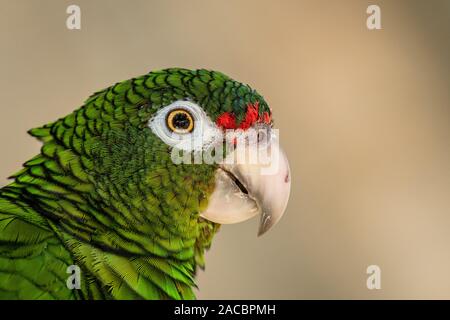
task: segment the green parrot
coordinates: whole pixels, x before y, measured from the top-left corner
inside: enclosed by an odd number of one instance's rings
[[[221,224],[239,222],[260,214],[259,234],[264,233],[277,222],[285,210],[289,196],[290,182],[288,161],[271,131],[267,131],[266,147],[270,159],[278,158],[275,173],[261,174],[262,170],[274,162],[258,163],[224,161],[238,151],[236,136],[227,140],[225,132],[239,132],[241,138],[250,128],[272,129],[272,113],[262,96],[248,86],[238,82],[219,72],[171,68],[153,72],[121,82],[93,94],[74,112],[52,123],[28,131],[43,143],[40,153],[25,163],[22,170],[10,177],[14,181],[0,189],[0,299],[194,299],[196,268],[204,268],[204,253]],[[208,149],[211,154],[223,156],[221,161],[197,161]],[[245,140],[249,151],[254,145]],[[225,145],[231,148],[216,149]]]

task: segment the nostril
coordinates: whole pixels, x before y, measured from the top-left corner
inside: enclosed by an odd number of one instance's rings
[[[285,183],[287,183],[291,180],[290,179],[289,171],[288,171],[285,176],[285,180],[284,178]]]

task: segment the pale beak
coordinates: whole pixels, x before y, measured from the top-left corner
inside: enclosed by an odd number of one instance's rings
[[[255,145],[242,148],[237,148],[227,156],[216,171],[216,187],[209,200],[208,206],[201,216],[208,220],[222,224],[229,224],[242,222],[260,213],[260,220],[258,236],[264,234],[280,220],[286,208],[289,198],[291,181],[289,165],[285,154],[280,147],[276,137],[272,136],[264,149]]]

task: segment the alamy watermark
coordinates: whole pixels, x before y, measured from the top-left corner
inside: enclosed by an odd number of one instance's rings
[[[366,285],[369,290],[375,290],[373,289],[380,290],[381,288],[381,268],[377,265],[369,265],[366,270],[366,273],[369,275],[366,281]]]
[[[81,28],[81,10],[79,6],[77,5],[69,5],[66,10],[66,13],[70,15],[66,18],[66,25],[67,29],[72,30],[80,30]]]
[[[222,131],[217,131],[213,141],[202,141],[204,135],[201,134],[196,137],[192,136],[189,141],[183,140],[173,146],[171,153],[171,159],[174,164],[207,164],[230,165],[254,165],[259,167],[261,175],[272,175],[278,172],[280,156],[277,146],[279,138],[279,130],[266,126],[248,128],[247,130],[233,129]],[[176,139],[176,135],[173,135],[173,139]],[[196,146],[203,146],[197,149]]]
[[[377,5],[369,5],[367,8],[366,13],[369,14],[369,15],[366,21],[366,25],[369,30],[378,30],[382,29],[381,24],[381,10],[379,6]]]
[[[71,275],[67,278],[66,283],[67,288],[71,290],[76,289],[81,289],[81,270],[79,266],[75,265],[71,265],[67,267],[66,272],[67,273]]]

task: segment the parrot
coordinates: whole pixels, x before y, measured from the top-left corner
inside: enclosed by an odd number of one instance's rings
[[[240,222],[260,215],[258,235],[262,235],[278,222],[286,209],[290,190],[290,172],[287,157],[273,134],[272,110],[262,96],[248,85],[239,82],[220,72],[203,69],[194,70],[174,67],[154,71],[115,84],[88,97],[83,104],[70,114],[55,121],[29,130],[28,134],[42,142],[39,153],[24,163],[18,172],[9,177],[10,183],[0,189],[0,299],[13,300],[139,300],[185,300],[196,299],[196,273],[205,267],[205,255],[221,225]],[[277,168],[273,174],[261,174],[263,165],[244,160],[238,163],[224,161],[238,150],[236,139],[252,128],[267,128],[266,143],[270,158],[277,158]],[[222,156],[222,161],[177,161],[176,152],[194,156],[226,143],[224,132],[236,133],[229,149],[216,153]],[[249,151],[255,144],[245,139]]]

